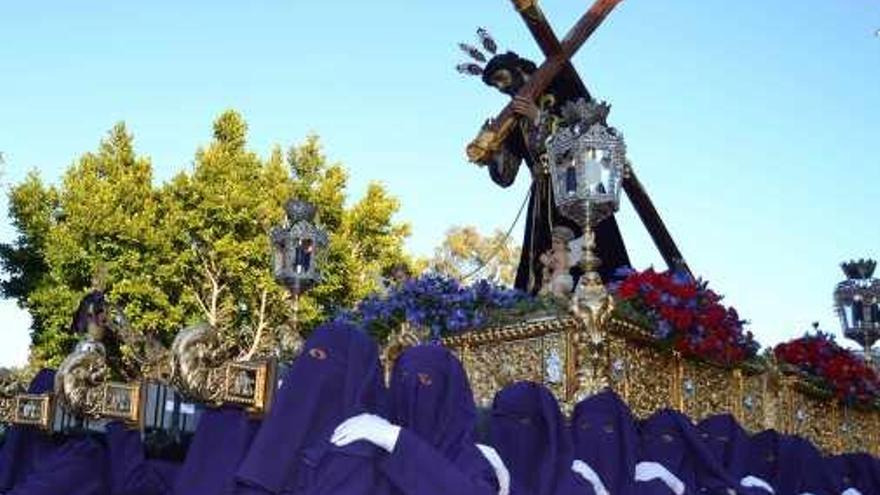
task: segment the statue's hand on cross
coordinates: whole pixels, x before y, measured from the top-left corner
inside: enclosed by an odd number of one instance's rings
[[[621,0],[596,0],[592,7],[579,19],[559,44],[559,51],[550,55],[530,77],[528,81],[516,91],[516,96],[534,102],[561,70],[570,65],[570,59]],[[492,122],[489,128],[481,130],[477,137],[468,146],[466,152],[470,161],[477,163],[485,163],[498,148],[504,139],[514,126],[515,117],[514,104],[516,98],[505,107]]]
[[[532,124],[536,124],[540,117],[540,109],[534,102],[529,99],[519,96],[515,96],[511,104],[513,112],[517,115],[526,119]]]

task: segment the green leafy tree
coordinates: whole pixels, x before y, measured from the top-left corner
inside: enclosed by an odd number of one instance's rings
[[[317,136],[309,136],[303,144],[290,150],[287,161],[293,178],[294,195],[315,203],[318,211],[318,222],[331,233],[322,283],[301,300],[306,326],[312,326],[323,317],[341,308],[351,307],[368,294],[378,289],[380,277],[395,265],[413,265],[414,261],[404,253],[403,244],[410,231],[409,225],[394,222],[393,217],[399,209],[399,203],[378,183],[369,184],[365,196],[346,209],[347,172],[339,163],[329,163],[322,151]]]
[[[513,286],[520,257],[520,247],[503,232],[498,230],[485,237],[474,226],[455,226],[448,230],[442,243],[436,250],[430,264],[431,270],[459,279],[466,277],[486,279],[495,283],[509,286]]]
[[[184,314],[191,320],[204,320],[222,331],[232,347],[245,357],[256,349],[252,343],[263,344],[270,330],[290,319],[285,291],[274,282],[270,271],[268,234],[271,228],[283,220],[283,204],[294,191],[281,155],[277,150],[265,161],[246,147],[246,124],[238,113],[227,111],[214,123],[214,138],[210,144],[197,152],[193,171],[178,174],[162,191],[162,231],[168,233],[169,251],[175,254],[168,264],[172,274],[165,292],[176,296]]]
[[[171,305],[153,281],[160,268],[156,254],[160,247],[161,234],[156,230],[156,196],[152,184],[152,168],[148,159],[136,156],[131,138],[123,124],[117,124],[101,144],[97,152],[84,154],[66,173],[58,190],[41,187],[38,177],[32,174],[24,183],[14,188],[11,196],[18,205],[28,205],[29,215],[24,215],[14,208],[11,213],[20,235],[18,247],[30,246],[34,259],[40,259],[45,266],[30,273],[20,269],[12,258],[2,255],[14,275],[9,281],[23,287],[16,299],[31,312],[35,324],[32,328],[33,357],[37,362],[55,364],[70,348],[75,338],[67,332],[72,314],[82,294],[93,285],[93,275],[103,270],[112,284],[107,288],[112,300],[126,307],[127,313],[143,332],[156,332],[162,330]],[[30,199],[16,201],[17,196]]]
[[[402,247],[410,228],[393,220],[400,204],[379,184],[370,184],[365,195],[347,206],[347,174],[342,165],[328,162],[315,135],[285,155],[278,147],[264,159],[247,148],[247,125],[237,112],[226,111],[214,122],[212,142],[197,151],[193,167],[160,186],[153,183],[151,161],[135,154],[132,137],[121,123],[114,127],[96,152],[86,153],[68,169],[58,187],[46,186],[35,172],[10,190],[10,214],[18,235],[13,242],[0,246],[0,262],[8,275],[2,286],[4,297],[13,298],[33,316],[31,358],[35,365],[56,365],[69,350],[75,338],[66,331],[79,298],[95,284],[94,275],[100,272],[110,300],[123,308],[135,331],[156,336],[167,344],[183,326],[204,319],[219,328],[239,357],[247,357],[263,345],[278,346],[276,329],[290,330],[294,316],[287,292],[274,282],[270,269],[269,229],[283,221],[283,204],[293,195],[316,203],[319,220],[331,235],[323,283],[300,299],[299,330],[307,330],[340,307],[348,307],[377,287],[378,276],[395,264],[411,264]]]

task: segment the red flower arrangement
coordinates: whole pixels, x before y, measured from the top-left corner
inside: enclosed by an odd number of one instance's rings
[[[744,322],[733,308],[724,306],[719,302],[723,298],[708,288],[706,282],[694,279],[686,274],[675,272],[656,272],[652,268],[642,272],[626,269],[617,272],[623,279],[611,287],[618,300],[618,306],[624,315],[634,318],[654,329],[654,336],[661,341],[670,344],[685,356],[695,357],[725,365],[735,365],[755,356],[759,348],[751,332],[743,331]]]
[[[777,360],[794,367],[811,379],[831,390],[837,398],[848,402],[871,403],[880,399],[880,379],[875,371],[861,358],[849,350],[839,346],[832,335],[821,332],[816,332],[788,342],[777,345],[773,351]]]

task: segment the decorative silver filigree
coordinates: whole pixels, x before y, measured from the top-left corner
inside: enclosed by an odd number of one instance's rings
[[[171,384],[182,394],[189,399],[209,404],[220,404],[224,392],[222,384],[225,379],[225,372],[220,366],[232,358],[231,354],[223,345],[216,330],[206,323],[202,323],[181,330],[176,336],[173,342],[171,352]]]
[[[575,105],[571,112],[579,118],[571,122],[567,121],[548,138],[546,145],[548,161],[553,181],[554,199],[560,211],[580,225],[595,224],[615,212],[618,207],[622,180],[627,166],[625,142],[621,133],[601,123],[586,124],[597,117],[593,114],[583,115],[579,112],[588,112]]]
[[[562,106],[561,113],[564,122],[568,125],[578,124],[587,128],[595,124],[599,124],[606,125],[607,117],[610,111],[610,105],[603,101],[589,100],[582,98],[569,101]]]
[[[319,262],[329,241],[327,233],[313,223],[317,208],[310,203],[300,200],[290,200],[286,204],[287,221],[285,225],[274,228],[270,234],[273,251],[272,265],[275,279],[295,295],[311,288],[320,281]]]
[[[110,369],[107,364],[105,347],[102,343],[87,339],[78,343],[74,351],[66,357],[59,366],[55,376],[54,389],[56,397],[67,410],[81,417],[99,417],[103,398],[103,386],[110,378]]]

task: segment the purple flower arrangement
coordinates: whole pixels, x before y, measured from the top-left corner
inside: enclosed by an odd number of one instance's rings
[[[388,334],[404,322],[427,329],[433,341],[444,336],[482,327],[493,322],[492,313],[527,306],[535,299],[522,291],[492,284],[484,280],[466,286],[451,278],[436,274],[426,274],[416,278],[408,279],[393,287],[387,293],[373,295],[361,301],[354,310],[340,312],[335,319],[360,324],[380,341],[384,341]]]

